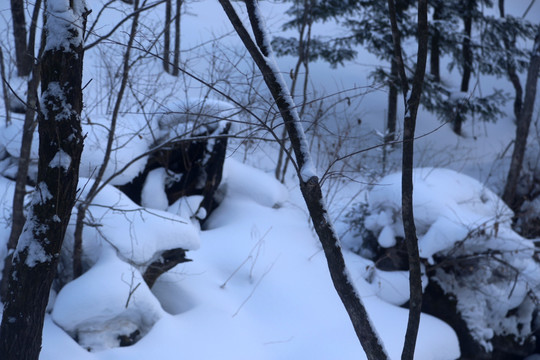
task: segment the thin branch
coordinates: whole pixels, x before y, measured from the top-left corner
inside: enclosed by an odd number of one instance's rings
[[[417,63],[410,96],[407,100],[408,87],[401,47],[399,30],[397,25],[396,12],[394,0],[388,0],[388,4],[394,45],[394,55],[402,82],[405,105],[402,169],[402,212],[403,224],[408,255],[410,296],[409,315],[408,323],[402,355],[402,360],[412,360],[414,355],[422,305],[422,288],[420,260],[413,209],[413,184],[414,136],[416,124],[416,118],[421,96],[427,60],[428,46],[428,24],[427,15],[428,11],[427,0],[418,0],[418,40]]]
[[[258,42],[262,46],[257,46],[246,29],[229,0],[219,0],[226,14],[263,76],[265,82],[279,110],[285,124],[298,165],[297,172],[299,176],[300,186],[314,226],[324,251],[333,283],[336,290],[348,313],[358,338],[370,360],[380,360],[388,358],[381,341],[375,331],[360,297],[347,270],[337,235],[329,218],[317,177],[314,173],[303,168],[312,164],[309,149],[302,126],[291,95],[275,63],[263,20],[256,0],[246,0],[246,6],[253,32]]]

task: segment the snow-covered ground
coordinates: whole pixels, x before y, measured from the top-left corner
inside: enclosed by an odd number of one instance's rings
[[[290,171],[284,186],[272,178],[277,154],[275,147],[262,144],[250,147],[231,140],[222,185],[226,197],[202,229],[190,218],[200,199],[190,197],[165,209],[161,189],[148,184],[144,208],[136,205],[112,186],[105,187],[89,209],[94,221],[103,226],[84,228],[85,262],[91,265],[87,272],[52,295],[45,323],[41,360],[96,359],[296,359],[359,359],[365,357],[348,317],[332,285],[323,253],[311,225],[294,177]],[[508,227],[511,214],[497,196],[505,177],[509,152],[505,151],[516,130],[510,116],[490,125],[471,121],[465,124],[466,137],[457,137],[428,112],[419,111],[417,135],[427,134],[416,142],[416,166],[453,169],[424,169],[415,188],[425,223],[420,225],[422,256],[429,259],[435,252],[445,251],[475,225],[491,226],[497,221],[501,234],[530,250]],[[151,145],[157,123],[148,113],[131,111],[142,103],[145,110],[163,109],[160,96],[168,101],[207,95],[198,84],[188,91],[168,75],[152,78],[161,64],[149,59],[137,70],[141,80],[132,92],[136,97],[144,87],[153,91],[126,105],[119,126],[112,162],[106,171],[106,179]],[[375,271],[373,263],[345,249],[345,258],[358,290],[392,360],[401,354],[408,312],[399,306],[408,300],[408,273]],[[383,178],[380,149],[375,149],[361,159],[378,174],[375,186],[365,186],[374,178],[360,173],[349,176],[361,182],[338,180],[324,183],[333,216],[348,245],[355,241],[348,232],[343,210],[364,199],[368,188],[370,205],[378,211],[370,220],[382,246],[391,246],[400,224],[388,213],[400,209],[396,174]],[[91,178],[102,157],[110,109],[109,90],[116,84],[114,56],[106,57],[106,46],[101,50],[94,49],[85,55],[85,77],[87,104],[85,115],[87,137],[80,175]],[[184,50],[231,30],[217,2],[202,1],[189,4],[188,10],[197,16],[183,16]],[[460,354],[456,333],[442,321],[424,314],[421,322],[415,359],[457,359]],[[367,72],[377,60],[367,54],[343,68],[330,71],[324,64],[316,63],[312,68],[314,87],[331,92],[355,86],[368,86]],[[358,132],[364,135],[382,131],[386,92],[377,90],[364,96],[351,116],[362,119]],[[144,282],[140,271],[163,250],[183,246],[192,262],[183,263],[159,278],[151,290]],[[0,255],[9,235],[9,220],[13,183],[0,176]],[[20,116],[14,116],[14,125],[0,127],[0,153],[6,151],[17,157]],[[264,3],[269,25],[275,30],[282,19],[283,4]],[[134,345],[119,348],[117,336],[137,330],[143,337]],[[112,185],[128,182],[144,165],[144,158],[112,181]],[[103,34],[121,16],[119,11],[106,12],[98,28]],[[7,4],[0,4],[0,29],[9,37],[10,16]],[[187,60],[195,74],[205,75],[211,60]],[[398,150],[389,154],[386,172],[392,172],[399,158]],[[239,46],[234,33],[219,41],[225,47]],[[14,175],[13,163],[0,163],[2,174]],[[285,58],[278,63],[287,74],[293,60]],[[149,13],[149,22],[159,23],[162,13]],[[538,270],[524,259],[521,264],[533,275]],[[92,180],[80,179],[81,188],[88,189]],[[73,223],[66,239],[67,248],[72,243]],[[513,293],[513,300],[519,304],[522,288]],[[491,79],[483,85],[487,87],[500,80]],[[538,3],[531,14],[540,14]],[[117,8],[127,12],[127,5],[121,4]],[[245,124],[236,124],[239,133]],[[493,242],[493,250],[503,246]],[[319,153],[320,165],[326,162]],[[514,11],[523,12],[521,4]],[[156,185],[161,181],[156,172]]]

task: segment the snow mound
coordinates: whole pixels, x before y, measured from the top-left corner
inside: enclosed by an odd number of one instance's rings
[[[95,226],[85,226],[83,232],[83,251],[87,261],[91,264],[98,260],[104,243],[111,245],[117,252],[120,258],[142,268],[154,261],[165,251],[178,248],[186,250],[197,250],[200,244],[198,228],[185,218],[164,211],[144,208],[136,204],[120,191],[112,186],[106,185],[98,194],[88,208],[86,221]],[[92,180],[81,178],[79,182],[79,188],[83,188],[81,198],[84,199],[88,190],[92,185]],[[74,224],[71,225],[67,232],[73,234]]]
[[[205,219],[207,214],[206,215],[206,210],[202,207],[199,206],[203,200],[203,195],[192,195],[190,196],[185,196],[180,198],[174,203],[168,207],[167,211],[187,219],[197,218],[198,219]],[[194,219],[194,224],[199,224],[198,220]]]
[[[262,171],[241,163],[234,159],[230,158],[225,160],[222,183],[226,190],[228,195],[233,196],[238,196],[251,199],[261,205],[268,207],[274,207],[282,205],[288,198],[288,192],[285,186],[268,174]]]
[[[420,256],[429,265],[437,264],[432,270],[431,280],[436,281],[446,293],[452,293],[457,298],[457,308],[474,338],[489,352],[492,348],[491,339],[496,335],[512,335],[523,340],[531,335],[531,322],[534,309],[531,292],[539,287],[540,267],[534,259],[534,244],[513,231],[511,221],[513,213],[498,196],[474,179],[451,170],[434,168],[421,168],[414,171],[414,211]],[[403,226],[401,216],[401,173],[385,176],[369,194],[369,215],[365,218],[364,226],[376,235],[379,245],[384,248],[394,246],[399,237],[403,238]],[[379,278],[378,269],[374,279]]]
[[[498,235],[494,233],[506,229],[510,229],[513,213],[501,199],[477,180],[449,169],[433,168],[419,168],[414,171],[414,186],[413,207],[416,225],[419,236],[420,257],[429,258],[441,251],[450,249],[457,243],[465,239],[471,231],[481,228],[500,236],[505,235],[504,241],[494,241],[492,245],[498,248],[503,245],[508,250],[532,250],[532,244],[521,240],[515,233],[504,231]],[[381,246],[386,247],[395,245],[389,239],[389,234],[403,237],[403,226],[401,220],[401,173],[395,173],[382,178],[369,194],[369,202],[372,213],[365,221],[366,227],[370,230],[380,231],[379,240]]]
[[[159,302],[153,295],[137,269],[119,259],[112,248],[108,247],[99,260],[91,269],[78,278],[63,287],[56,299],[52,314],[53,321],[61,327],[79,342],[82,347],[96,351],[119,346],[123,337],[135,339],[146,334],[151,328],[165,313]]]
[[[128,183],[134,179],[145,167],[147,155],[133,161],[139,156],[148,151],[149,147],[154,141],[153,135],[156,130],[152,123],[148,124],[142,115],[129,114],[129,116],[120,116],[118,119],[109,163],[104,174],[103,180],[113,177],[110,183],[114,185],[120,185]],[[80,176],[91,178],[96,176],[103,161],[110,127],[110,118],[95,116],[90,123],[82,123],[82,130],[86,137],[80,165]],[[15,159],[19,158],[22,137],[23,121],[13,121],[10,125],[0,124],[0,148],[4,147],[10,156]],[[37,173],[38,145],[38,134],[37,127],[34,133],[30,157],[31,161],[30,175],[35,177]]]
[[[167,210],[168,206],[168,200],[167,195],[165,191],[165,185],[167,174],[166,168],[158,168],[148,172],[141,194],[141,204],[145,207],[149,207],[155,209],[163,210]]]
[[[113,177],[110,183],[114,185],[122,185],[130,182],[144,169],[148,156],[143,156],[135,161],[134,160],[149,150],[150,145],[154,143],[155,125],[148,122],[142,115],[131,114],[118,117],[110,159],[104,174],[103,180]],[[106,148],[106,140],[109,134],[110,118],[96,116],[88,123],[83,125],[83,132],[86,136],[80,167],[80,176],[90,178],[96,176],[103,161]]]

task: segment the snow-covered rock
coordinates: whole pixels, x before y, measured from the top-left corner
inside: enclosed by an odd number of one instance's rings
[[[449,169],[433,168],[420,168],[414,170],[414,188],[413,203],[420,257],[432,264],[446,258],[446,263],[434,269],[430,279],[437,282],[445,292],[453,294],[457,300],[457,308],[474,338],[488,351],[492,350],[491,340],[494,336],[511,334],[522,340],[531,335],[531,321],[534,308],[531,304],[530,291],[539,287],[540,267],[533,257],[535,250],[533,242],[523,238],[511,229],[513,213],[498,196],[474,179]],[[395,245],[396,237],[403,233],[401,217],[401,172],[383,177],[369,194],[369,214],[363,225],[376,234],[379,245],[384,248]],[[515,310],[513,315],[508,315],[510,310]],[[382,277],[371,275],[373,279]]]
[[[82,347],[96,351],[119,346],[121,337],[128,337],[138,338],[145,335],[151,328],[165,313],[159,302],[153,295],[137,269],[117,257],[113,247],[107,246],[99,260],[91,269],[78,278],[63,287],[56,299],[52,313],[52,320],[61,327],[79,342]]]
[[[119,257],[142,269],[158,258],[164,251],[179,248],[186,250],[195,250],[199,248],[199,229],[187,219],[161,210],[144,208],[136,204],[115,187],[107,185],[96,196],[89,207],[87,213],[87,222],[93,226],[85,226],[83,232],[83,253],[86,261],[90,264],[96,262],[99,257],[104,243],[111,245],[116,250]],[[92,185],[92,180],[81,178],[79,182],[79,188],[83,189],[80,199],[84,199],[88,190]],[[69,224],[68,233],[73,233],[75,224]],[[68,236],[65,247],[71,249]]]
[[[253,200],[261,205],[269,207],[278,206],[288,200],[288,192],[285,186],[270,175],[258,169],[243,164],[232,158],[229,158],[225,160],[222,183],[225,188],[227,193],[231,196],[235,196],[246,197]]]

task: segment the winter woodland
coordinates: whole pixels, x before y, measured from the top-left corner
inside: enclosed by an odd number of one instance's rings
[[[540,359],[540,216],[540,114],[537,88],[540,66],[540,4],[529,0],[400,0],[280,0],[218,0],[13,0],[0,3],[0,70],[2,81],[0,108],[0,296],[3,310],[0,331],[0,358],[12,360],[255,359]]]

